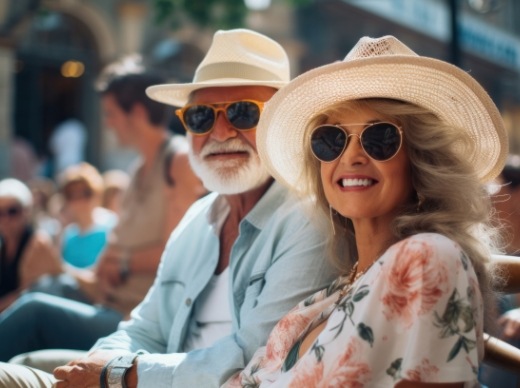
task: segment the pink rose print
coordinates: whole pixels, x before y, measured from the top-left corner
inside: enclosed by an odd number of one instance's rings
[[[333,363],[329,371],[324,376],[324,362],[317,359],[313,354],[309,354],[296,365],[294,371],[295,377],[291,383],[290,387],[298,388],[303,387],[309,387],[324,388],[329,387],[362,388],[369,382],[371,375],[371,370],[368,364],[362,358],[366,353],[361,340],[353,336],[347,345],[343,354],[337,354],[336,360],[330,359],[336,355],[335,349],[326,349],[322,358],[328,359]]]
[[[332,387],[360,388],[365,386],[370,381],[371,375],[371,369],[368,363],[362,360],[366,352],[360,339],[356,337],[351,337],[350,341],[347,346],[346,350],[333,366],[331,370],[326,377],[326,385],[323,386]]]
[[[318,362],[314,357],[306,357],[305,361],[302,359],[300,364],[297,365],[302,367],[295,370],[295,375],[294,379],[290,383],[289,388],[314,388],[323,387],[323,370],[324,366],[322,362]]]
[[[385,289],[382,296],[383,312],[388,320],[397,319],[406,327],[410,327],[417,316],[428,313],[442,296],[449,291],[448,278],[449,274],[445,262],[434,255],[431,245],[423,241],[408,239],[398,244],[394,260],[390,262],[391,267],[384,275]]]
[[[428,359],[424,358],[421,363],[421,365],[419,365],[414,369],[407,371],[406,375],[406,379],[411,381],[418,382],[430,382],[437,381],[433,378],[439,373],[439,368],[434,365],[432,365]]]
[[[308,325],[312,318],[298,314],[288,314],[279,321],[269,338],[266,348],[266,356],[267,360],[283,360],[289,351],[291,347],[296,341],[297,337],[301,334]]]
[[[242,380],[242,373],[237,373],[231,377],[225,384],[225,387],[230,388],[235,388],[242,387],[241,378]]]

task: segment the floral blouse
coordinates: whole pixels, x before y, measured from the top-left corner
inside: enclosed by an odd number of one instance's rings
[[[339,278],[329,287],[303,301],[279,321],[271,333],[266,346],[259,349],[245,369],[231,377],[223,386],[228,387],[390,387],[402,380],[433,383],[466,382],[465,386],[472,387],[477,383],[478,365],[483,356],[483,305],[476,275],[469,259],[455,242],[439,234],[425,233],[412,236],[393,245],[357,280],[342,299],[338,301],[339,291],[345,284],[345,277]],[[299,347],[305,335],[328,318],[326,326],[306,352],[298,357]]]

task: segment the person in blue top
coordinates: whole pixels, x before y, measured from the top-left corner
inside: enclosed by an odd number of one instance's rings
[[[90,304],[97,302],[92,292],[91,279],[95,276],[96,264],[101,253],[107,244],[109,234],[119,219],[115,213],[100,206],[104,187],[103,179],[97,168],[85,162],[76,165],[67,167],[58,178],[59,192],[64,199],[63,210],[65,217],[69,222],[65,227],[61,236],[61,247],[62,269],[59,274],[41,276],[28,290],[48,294]]]
[[[117,221],[116,214],[99,206],[104,189],[102,176],[95,167],[87,163],[83,163],[67,168],[59,178],[60,191],[65,201],[65,211],[70,222],[63,231],[61,249],[63,259],[65,263],[76,268],[92,268],[98,256],[105,246],[107,241],[107,236]]]

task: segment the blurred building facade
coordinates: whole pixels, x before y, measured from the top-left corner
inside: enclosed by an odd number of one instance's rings
[[[41,159],[49,156],[48,141],[53,129],[64,117],[72,115],[84,123],[88,131],[87,160],[103,170],[116,167],[125,168],[134,154],[118,147],[110,133],[103,129],[98,97],[94,87],[96,77],[105,65],[128,54],[139,53],[145,60],[145,64],[161,72],[172,82],[188,82],[211,41],[215,26],[200,27],[187,20],[173,28],[169,25],[157,25],[152,0],[0,0],[0,124],[0,178],[9,175],[9,154],[15,138],[21,138],[30,143]],[[418,53],[456,62],[480,81],[500,108],[511,136],[511,151],[520,152],[520,25],[514,22],[520,17],[520,2],[513,0],[311,0],[305,5],[296,7],[279,0],[250,11],[242,25],[267,34],[280,42],[291,56],[293,76],[313,67],[341,59],[361,36],[395,35]],[[454,40],[453,17],[455,12],[457,27]]]

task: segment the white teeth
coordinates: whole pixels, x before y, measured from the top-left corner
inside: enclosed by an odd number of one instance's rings
[[[345,179],[341,179],[340,183],[342,187],[351,187],[360,186],[367,187],[373,184],[373,180],[369,179],[349,179],[343,178]]]

